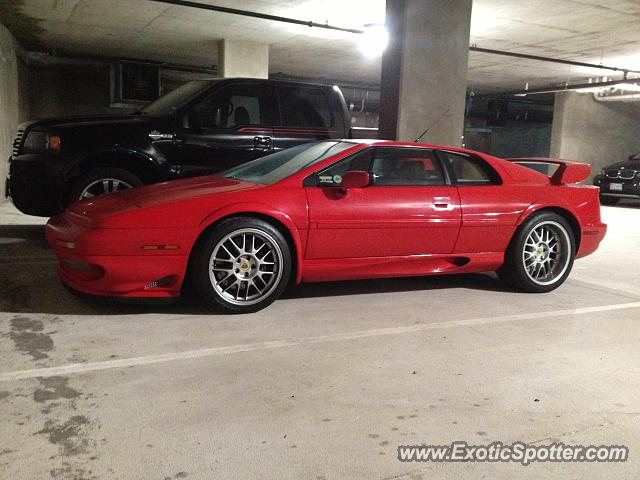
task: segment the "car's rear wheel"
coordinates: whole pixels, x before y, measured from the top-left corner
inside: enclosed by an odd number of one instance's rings
[[[548,292],[560,286],[567,278],[571,270],[575,256],[575,239],[571,228],[563,217],[555,213],[549,212],[543,212],[532,216],[518,229],[505,254],[505,261],[502,267],[497,272],[500,278],[507,283],[526,292],[539,293]]]
[[[115,168],[97,168],[82,176],[73,184],[71,195],[71,201],[81,200],[95,197],[101,195],[113,193],[143,185],[142,180],[135,175],[123,169]]]
[[[617,204],[618,204],[620,199],[617,197],[608,196],[604,195],[600,195],[600,202],[602,205],[609,206],[613,206]]]
[[[229,313],[251,313],[266,307],[278,298],[286,288],[291,274],[291,252],[286,240],[280,231],[270,224],[262,220],[250,218],[233,218],[224,221],[212,229],[197,245],[191,263],[191,279],[194,287],[201,297],[216,309]]]

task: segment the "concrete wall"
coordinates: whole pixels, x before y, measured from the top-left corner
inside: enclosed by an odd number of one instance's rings
[[[626,159],[629,155],[640,151],[640,103],[597,102],[590,93],[563,92],[556,95],[551,141],[550,156],[582,161],[592,165],[594,175],[602,168],[609,164]]]
[[[99,65],[66,66],[54,65],[38,65],[30,67],[29,95],[30,99],[30,117],[35,119],[40,118],[87,114],[97,114],[118,113],[124,110],[110,108],[110,80],[109,65]]]
[[[17,126],[26,119],[28,110],[26,88],[28,82],[26,67],[19,58],[20,46],[8,30],[0,23],[0,202],[5,200],[4,196],[6,175],[8,166],[8,159],[11,153],[12,144],[16,131]]]
[[[549,156],[550,148],[551,124],[527,121],[527,122],[508,121],[505,127],[487,127],[485,119],[469,118],[465,130],[465,147],[480,151],[502,158],[530,156]]]
[[[140,105],[115,106],[111,105],[111,66],[109,62],[88,61],[56,58],[50,61],[30,61],[29,70],[29,91],[30,105],[29,118],[40,118],[92,114],[125,114],[139,109]],[[165,93],[190,80],[212,77],[207,74],[161,69],[160,73],[162,93]]]

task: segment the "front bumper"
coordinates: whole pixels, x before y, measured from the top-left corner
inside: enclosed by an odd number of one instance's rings
[[[48,217],[61,212],[66,204],[69,196],[69,182],[61,172],[51,166],[52,161],[49,155],[23,155],[16,158],[9,158],[9,170],[5,190],[5,197],[10,198],[16,208],[25,214]]]
[[[53,249],[59,261],[58,274],[61,281],[71,289],[87,294],[112,297],[135,298],[174,298],[180,296],[192,243],[190,231],[181,229],[102,229],[83,226],[81,222],[75,221],[73,214],[66,212],[49,220],[45,230],[48,243]],[[169,243],[181,245],[178,251],[142,251],[142,246],[150,243]]]
[[[627,180],[612,180],[602,177],[597,177],[594,182],[594,185],[600,187],[600,195],[604,196],[620,198],[640,198],[640,180],[635,180],[631,181]]]
[[[182,284],[184,280],[184,272],[186,268],[187,258],[178,256],[165,256],[161,262],[157,262],[147,256],[102,256],[76,257],[69,255],[59,256],[58,275],[62,283],[74,290],[91,295],[111,297],[132,298],[175,298],[180,297]],[[100,274],[87,276],[87,268],[101,267]]]

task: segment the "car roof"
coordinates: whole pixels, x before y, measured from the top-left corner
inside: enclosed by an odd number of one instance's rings
[[[294,85],[310,86],[328,88],[333,88],[337,86],[332,83],[322,83],[291,79],[266,79],[250,77],[208,77],[206,78],[196,79],[193,81],[223,82],[227,83],[246,82],[276,85]]]
[[[474,152],[474,151],[458,147],[447,146],[412,142],[404,142],[388,140],[372,139],[342,139],[339,141],[349,142],[359,144],[377,146],[413,147],[417,147],[433,149],[447,150],[472,154],[476,154],[480,152]]]

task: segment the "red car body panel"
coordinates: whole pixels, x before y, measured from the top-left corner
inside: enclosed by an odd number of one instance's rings
[[[191,252],[202,232],[221,219],[232,216],[258,216],[274,223],[285,232],[292,246],[295,260],[294,281],[303,282],[492,271],[502,266],[505,251],[518,226],[533,213],[541,209],[554,209],[566,215],[575,226],[579,244],[578,258],[596,250],[607,228],[601,221],[597,187],[577,185],[555,185],[547,175],[485,154],[454,148],[379,141],[357,143],[351,148],[271,185],[263,185],[220,177],[201,177],[143,187],[72,204],[67,211],[51,219],[47,224],[46,235],[60,261],[59,276],[71,288],[90,294],[126,297],[176,297],[180,294]],[[350,190],[343,196],[335,188],[303,187],[305,177],[369,145],[425,147],[473,154],[490,164],[502,179],[502,184],[481,186],[370,187]]]

